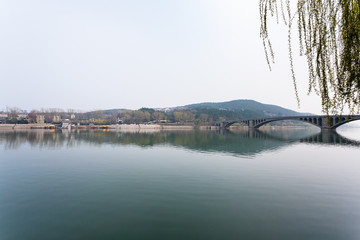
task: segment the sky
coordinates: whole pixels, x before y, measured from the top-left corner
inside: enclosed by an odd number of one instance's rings
[[[272,24],[270,33],[275,52],[275,63],[270,72],[266,61],[259,29],[260,25],[258,1],[218,0],[183,0],[179,1],[157,0],[100,0],[0,0],[0,111],[10,106],[28,110],[46,108],[76,109],[84,111],[100,109],[125,108],[129,109],[171,107],[203,102],[218,102],[239,99],[251,99],[268,104],[273,104],[301,112],[321,114],[321,99],[315,94],[307,95],[308,85],[307,66],[304,57],[299,57],[295,49],[295,66],[300,98],[300,109],[298,106],[291,77],[287,46],[287,27],[281,24]],[[294,41],[296,47],[296,35]]]

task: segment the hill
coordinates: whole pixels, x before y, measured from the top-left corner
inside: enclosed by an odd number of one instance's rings
[[[298,112],[275,105],[265,104],[252,100],[232,100],[234,101],[220,102],[209,102],[187,105],[183,107],[178,107],[185,109],[192,109],[199,112],[211,115],[221,115],[225,114],[227,119],[233,118],[234,119],[260,118],[265,117],[297,116],[306,115],[306,114]]]
[[[213,124],[220,121],[228,121],[241,119],[260,118],[307,115],[275,105],[265,104],[252,100],[232,100],[234,101],[220,102],[206,102],[170,108],[159,108],[155,109],[147,108],[142,108],[138,110],[115,109],[101,110],[84,113],[78,117],[85,121],[89,120],[94,121],[96,120],[102,123],[105,121],[114,123],[120,121],[124,123],[146,123],[151,121],[156,122],[160,122],[165,121],[171,123],[186,123],[209,124]]]

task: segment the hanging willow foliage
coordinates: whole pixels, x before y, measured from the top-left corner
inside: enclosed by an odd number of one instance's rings
[[[293,15],[291,11],[290,0],[260,0],[259,5],[261,22],[260,35],[263,41],[266,57],[269,67],[274,61],[274,54],[269,37],[268,30],[268,22],[270,17],[275,17],[278,22],[280,18],[288,27],[288,44],[291,70],[294,83],[296,97],[299,102],[296,80],[293,66],[291,32],[294,23],[297,24],[300,47],[300,55],[305,56],[307,60],[309,76],[309,93],[312,91],[316,92],[322,98],[322,111],[327,114],[331,113],[336,114],[340,114],[347,108],[353,114],[360,111],[360,0],[297,0],[297,8]]]

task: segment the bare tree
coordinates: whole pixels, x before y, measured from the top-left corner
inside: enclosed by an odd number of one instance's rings
[[[7,115],[8,113],[8,118],[12,119],[17,118],[19,114],[21,111],[21,109],[16,107],[8,107],[7,105],[6,109]]]

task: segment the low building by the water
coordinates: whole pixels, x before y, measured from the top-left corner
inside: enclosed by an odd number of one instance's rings
[[[4,113],[0,113],[0,119],[4,119],[8,117],[8,114]]]
[[[0,113],[0,124],[2,124],[6,122],[6,117],[7,119],[8,115],[4,113]]]
[[[61,118],[60,115],[54,115],[52,121],[54,123],[60,123],[61,122]]]
[[[44,124],[45,122],[45,115],[41,115],[40,114],[36,115],[36,123],[40,124]]]

